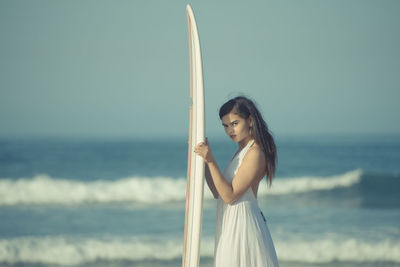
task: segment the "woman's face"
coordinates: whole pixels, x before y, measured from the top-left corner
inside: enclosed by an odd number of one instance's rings
[[[235,142],[239,142],[243,140],[244,140],[250,136],[251,118],[245,119],[241,117],[238,114],[231,112],[222,117],[221,121],[227,135]]]

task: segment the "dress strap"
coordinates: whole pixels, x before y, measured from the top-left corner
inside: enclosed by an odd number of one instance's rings
[[[254,142],[254,138],[253,140],[249,141],[245,148],[242,150],[246,150],[247,151],[251,146]]]
[[[254,140],[250,140],[252,141],[249,141],[247,145],[239,151],[236,152],[232,158],[231,161],[232,162],[235,157],[247,152],[248,148],[254,143]]]
[[[249,142],[247,146],[249,147],[256,141],[254,139],[250,141]]]
[[[254,142],[254,140],[250,140],[252,141],[249,141],[247,145],[239,152],[240,156],[240,158],[243,158],[245,154],[246,154],[248,150]]]

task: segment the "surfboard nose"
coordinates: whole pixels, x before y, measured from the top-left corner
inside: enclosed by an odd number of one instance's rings
[[[189,3],[188,5],[187,3],[186,8],[186,12],[188,15],[189,13],[191,17],[194,17],[193,11]]]

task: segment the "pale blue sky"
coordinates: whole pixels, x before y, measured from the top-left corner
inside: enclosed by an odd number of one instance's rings
[[[219,106],[231,97],[243,92],[256,101],[275,135],[316,134],[400,133],[400,1],[338,1],[149,1],[10,1],[0,0],[0,136],[18,135],[23,136],[187,136],[189,99],[189,68],[187,26],[185,5],[191,3],[199,28],[203,60],[206,101],[207,136],[220,136],[224,133],[217,115]]]

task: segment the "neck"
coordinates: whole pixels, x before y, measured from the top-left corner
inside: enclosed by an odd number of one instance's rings
[[[240,141],[238,143],[239,150],[243,149],[251,140],[252,139],[251,136],[249,136]]]

